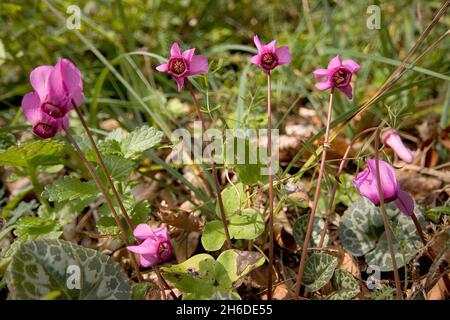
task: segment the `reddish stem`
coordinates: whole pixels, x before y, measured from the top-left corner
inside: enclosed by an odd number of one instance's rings
[[[317,208],[320,195],[321,184],[322,182],[325,165],[326,158],[327,154],[327,150],[330,146],[329,145],[329,134],[331,121],[333,101],[334,93],[334,89],[331,89],[329,102],[328,106],[328,110],[326,128],[324,138],[323,148],[317,183],[312,206],[305,237],[303,244],[299,268],[296,281],[296,287],[295,292],[294,299],[298,299],[300,292],[301,286],[305,265],[307,254],[308,246],[312,232],[315,213]]]
[[[267,78],[267,101],[268,123],[268,155],[269,159],[268,163],[269,185],[269,261],[268,284],[268,300],[272,300],[273,273],[274,263],[274,228],[273,205],[273,181],[272,160],[272,139],[271,135],[272,125],[271,93],[271,76],[269,71]]]

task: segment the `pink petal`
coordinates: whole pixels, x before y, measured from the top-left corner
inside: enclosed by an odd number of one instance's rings
[[[140,224],[138,225],[137,225],[133,232],[133,235],[138,239],[144,240],[148,238],[153,236],[154,234],[151,227],[146,224]]]
[[[66,59],[62,59],[60,62],[61,74],[66,88],[65,88],[68,94],[74,101],[77,106],[81,105],[83,98],[83,87],[80,70],[70,61]]]
[[[313,72],[314,77],[318,79],[321,78],[327,77],[331,75],[333,73],[330,73],[328,69],[318,69]]]
[[[281,64],[287,64],[291,63],[291,55],[288,47],[286,46],[281,46],[275,50],[275,52],[278,58],[278,63]]]
[[[144,267],[151,267],[157,264],[158,260],[158,259],[156,256],[148,254],[142,254],[144,255],[140,255],[140,264]]]
[[[366,168],[357,174],[357,176],[351,181],[360,194],[368,199],[376,205],[379,205],[380,200],[379,197],[376,186],[376,182],[375,178],[369,168]]]
[[[395,205],[399,208],[401,212],[408,216],[411,216],[414,212],[414,201],[412,197],[408,193],[401,190],[400,190],[398,194],[398,198],[394,201]]]
[[[161,227],[153,229],[153,234],[157,236],[159,240],[163,241],[167,241],[169,239],[168,235],[168,231],[166,227]]]
[[[189,64],[189,75],[201,74],[209,72],[208,71],[208,61],[206,57],[202,55],[197,55],[192,57],[192,59]]]
[[[192,58],[196,49],[194,48],[186,50],[182,54],[183,58],[189,62]]]
[[[127,250],[130,250],[128,251],[136,253],[141,254],[148,253],[149,251],[149,249],[145,246],[142,243],[141,245],[133,246],[127,246]]]
[[[273,53],[276,51],[276,41],[278,40],[274,40],[272,41],[265,46],[264,45],[264,49],[269,51]]]
[[[41,100],[43,101],[46,99],[47,93],[47,87],[48,79],[52,70],[53,70],[53,66],[49,66],[45,65],[44,66],[40,66],[32,70],[30,74],[30,82],[34,90],[38,93]]]
[[[32,93],[28,93],[23,97],[22,102],[22,106],[24,114],[27,119],[30,123],[30,124],[34,125],[39,122],[42,116],[42,112],[40,108],[40,100],[39,96],[37,92],[30,92]]]
[[[342,87],[337,88],[342,91],[349,99],[352,99],[352,89],[351,85],[346,85],[348,86]]]
[[[59,60],[56,64],[49,76],[48,82],[48,86],[49,100],[57,104],[62,104],[66,97],[67,92],[64,85],[64,80],[62,70],[62,60]]]
[[[178,87],[178,91],[181,92],[183,88],[184,84],[184,78],[173,78],[176,80]]]
[[[255,35],[253,39],[256,46],[258,50],[258,51],[262,51],[264,46],[264,45],[260,40],[258,36],[259,35]]]
[[[353,60],[349,59],[348,60],[344,60],[342,63],[343,66],[348,69],[351,73],[355,73],[356,72],[360,69],[360,65]]]
[[[414,161],[414,157],[411,151],[404,145],[402,140],[398,133],[393,129],[389,129],[391,130],[386,131],[382,136],[383,143],[385,144],[394,150],[394,151],[398,156],[400,158],[407,163],[411,163]]]
[[[160,72],[167,72],[168,70],[168,65],[169,64],[165,63],[163,64],[162,64],[156,67],[156,70]]]
[[[55,119],[58,121],[58,127],[57,131],[62,131],[68,128],[69,122],[69,118],[67,113],[65,116],[59,119]]]
[[[332,87],[333,87],[332,82],[328,80],[321,82],[315,84],[315,87],[320,90],[323,91],[328,89]]]
[[[332,59],[329,63],[327,68],[330,69],[335,69],[341,67],[342,63],[341,64],[341,60],[339,55],[338,55]]]
[[[252,56],[250,60],[250,62],[256,65],[261,66],[260,62],[260,58],[261,59],[259,54]]]
[[[177,42],[174,42],[171,48],[170,52],[171,56],[182,56],[179,46]]]
[[[379,166],[381,187],[384,199],[386,203],[392,201],[396,199],[400,190],[398,182],[396,178],[394,168],[386,162],[382,160],[379,160]],[[374,178],[375,183],[375,187],[377,186],[376,181],[376,161],[372,159],[367,158],[366,160],[369,169]]]

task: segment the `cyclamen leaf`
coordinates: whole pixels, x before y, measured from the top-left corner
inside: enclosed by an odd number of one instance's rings
[[[99,190],[96,185],[91,182],[81,182],[78,178],[71,176],[65,176],[64,178],[56,181],[52,184],[47,184],[42,195],[51,201],[55,201],[59,202],[63,201],[80,200],[86,199],[98,196]]]
[[[313,253],[308,259],[305,264],[304,274],[303,279],[303,283],[308,291],[312,292],[316,291],[320,289],[328,283],[332,277],[335,269],[338,263],[338,259],[331,255],[323,253]]]
[[[61,142],[54,140],[41,140],[39,141],[26,142],[20,145],[12,147],[0,153],[0,165],[24,167],[35,167],[39,165],[52,165],[59,164],[64,150],[64,146]]]
[[[332,292],[327,298],[329,300],[348,300],[353,298],[360,292],[360,288],[357,280],[353,276],[352,274],[345,270],[340,269],[336,269],[332,281],[333,286],[336,291]]]
[[[220,220],[214,220],[206,223],[201,238],[201,242],[203,247],[208,251],[216,251],[220,249],[223,245],[226,240],[223,224]]]
[[[16,300],[25,299],[35,300],[44,298],[53,292],[59,291],[58,299],[101,300],[110,299],[131,299],[131,289],[128,283],[128,279],[121,266],[110,257],[95,250],[89,249],[61,240],[48,240],[40,239],[23,243],[13,256],[7,271],[7,283],[12,299]]]

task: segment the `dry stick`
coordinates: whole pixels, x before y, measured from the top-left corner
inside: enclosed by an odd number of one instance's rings
[[[333,100],[334,94],[334,89],[332,88],[330,93],[330,97],[328,107],[328,111],[326,127],[324,138],[323,148],[322,155],[314,198],[306,232],[305,238],[303,243],[300,264],[297,276],[295,294],[293,299],[298,299],[300,292],[303,275],[306,259],[307,254],[308,246],[312,232],[313,224],[314,220],[315,212],[317,208],[320,195],[321,184],[322,182],[325,165],[326,158],[327,154],[327,150],[330,146],[328,141],[331,121]]]
[[[270,72],[267,75],[267,101],[268,123],[268,155],[269,159],[268,163],[269,183],[269,261],[268,284],[268,300],[272,300],[272,293],[274,260],[274,228],[273,205],[273,183],[272,160],[272,141],[271,137],[272,123],[271,94],[271,77]]]
[[[232,248],[232,244],[230,235],[228,229],[228,224],[226,218],[225,211],[222,198],[220,185],[216,167],[214,159],[211,156],[211,168],[214,180],[218,201],[221,218],[223,225],[226,238],[227,248],[230,249]],[[196,113],[201,122],[202,126],[202,132],[206,128],[206,124],[198,103],[198,101],[196,97],[191,84],[187,78],[186,83],[193,100]]]
[[[331,216],[331,212],[333,207],[334,201],[335,196],[339,182],[339,177],[343,171],[347,162],[347,157],[350,152],[352,147],[357,140],[362,136],[370,132],[377,130],[377,127],[373,127],[364,130],[357,134],[348,146],[344,154],[337,172],[335,176],[335,179],[330,197],[329,204],[327,209],[327,213],[325,218],[324,225],[319,243],[318,248],[322,248],[327,231],[329,220]]]
[[[388,217],[385,209],[384,202],[384,196],[382,192],[379,164],[379,154],[378,154],[380,142],[380,129],[378,128],[376,132],[375,141],[375,152],[376,174],[377,188],[379,196],[379,201],[380,210],[382,214],[385,231],[387,242],[391,257],[393,268],[396,290],[396,299],[401,300],[403,299],[402,295],[400,278],[399,276],[393,244],[391,236],[391,232]]]
[[[120,197],[108,171],[100,153],[93,138],[89,128],[88,127],[81,112],[72,100],[73,106],[76,112],[89,139],[91,145],[94,151],[99,162],[101,168],[112,190],[115,199],[127,223],[130,230],[134,230],[134,225],[126,210]]]
[[[119,217],[109,196],[100,181],[92,166],[85,157],[82,151],[70,133],[66,128],[65,130],[66,136],[68,140],[72,143],[81,159],[84,164],[88,170],[94,181],[104,197],[118,226],[119,228],[125,243],[127,246],[131,245],[129,241],[125,227]],[[140,282],[144,281],[141,272],[140,274],[139,266],[134,255],[135,254],[130,253],[130,255],[133,267]]]

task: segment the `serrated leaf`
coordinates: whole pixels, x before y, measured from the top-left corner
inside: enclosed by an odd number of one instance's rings
[[[144,125],[144,126],[138,128],[131,132],[121,141],[120,140],[121,152],[126,159],[139,157],[145,151],[154,147],[160,143],[163,137],[163,133],[155,128]]]
[[[36,238],[40,236],[46,235],[57,231],[59,228],[58,224],[53,220],[41,217],[34,217],[26,216],[18,220],[16,224],[16,228],[14,232],[17,237],[26,239],[31,238]]]
[[[122,181],[126,179],[133,170],[137,167],[136,163],[132,161],[119,156],[113,155],[103,155],[102,158],[104,162],[108,172],[113,180]],[[103,172],[100,167],[96,167],[96,172],[100,179],[105,183],[107,182],[106,178]]]
[[[52,165],[59,164],[64,150],[64,146],[61,142],[54,140],[42,140],[38,141],[26,142],[20,145],[11,147],[5,151],[0,152],[0,165],[23,167],[36,167],[39,165]]]
[[[238,184],[228,186],[221,192],[225,213],[228,218],[237,212],[236,211],[240,210],[244,208],[246,203],[247,203],[247,199],[246,195],[244,191],[244,187],[242,183],[236,183]],[[220,211],[219,206],[220,205],[216,204],[216,212],[220,217]]]
[[[42,195],[51,201],[55,201],[59,202],[63,201],[80,200],[97,197],[99,193],[98,187],[92,182],[83,182],[77,178],[72,176],[65,176],[64,178],[56,181],[52,184],[47,184]]]
[[[332,277],[335,269],[337,267],[338,259],[331,255],[323,253],[313,253],[308,259],[305,264],[304,274],[302,283],[308,291],[312,292],[316,291],[320,289],[328,283]]]
[[[61,295],[57,299],[77,299],[81,300],[130,299],[131,291],[127,277],[119,264],[110,257],[95,250],[89,249],[61,240],[45,240],[41,239],[24,242],[14,255],[7,271],[7,283],[12,299],[16,300],[27,299],[40,299],[55,291],[60,291]]]
[[[309,219],[309,215],[304,215],[297,219],[293,226],[293,236],[296,243],[301,247],[303,246],[303,242],[305,238],[307,226]],[[324,221],[318,217],[314,217],[313,228],[310,240],[309,247],[318,247],[320,241],[321,235],[324,225]],[[328,234],[325,235],[324,243],[328,243]]]
[[[226,240],[223,224],[220,220],[214,220],[206,223],[201,237],[201,242],[203,247],[208,251],[215,251],[220,249],[223,245]]]
[[[251,240],[256,238],[264,232],[265,226],[264,220],[260,212],[252,208],[246,208],[239,213],[234,215],[230,217],[229,226],[228,224],[230,236],[235,239],[242,239]]]
[[[333,287],[336,291],[332,292],[327,298],[329,300],[349,300],[353,298],[360,292],[360,288],[358,282],[351,273],[345,270],[340,269],[336,269],[333,277],[332,282]]]

